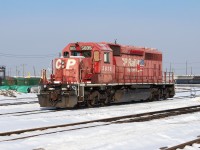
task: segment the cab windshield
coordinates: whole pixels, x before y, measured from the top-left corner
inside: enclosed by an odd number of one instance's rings
[[[71,54],[71,56],[78,56],[91,57],[91,51],[72,51]]]

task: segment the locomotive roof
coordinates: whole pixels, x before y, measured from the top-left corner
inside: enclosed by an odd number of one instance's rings
[[[161,54],[161,52],[154,48],[140,47],[137,46],[123,45],[113,43],[105,42],[77,42],[75,43],[70,43],[63,49],[63,53],[65,51],[69,51],[69,48],[72,46],[90,46],[95,47],[95,49],[105,50],[109,50],[111,51],[113,50],[109,47],[112,45],[113,46],[120,46],[121,50],[121,53],[127,53],[129,54],[131,50],[141,51],[150,53],[154,53]]]
[[[122,45],[113,43],[110,43],[102,42],[109,45],[116,45],[121,47],[121,52],[124,53],[128,53],[132,50],[142,51],[146,52],[161,53],[161,52],[154,48],[141,47],[137,46],[126,45]]]

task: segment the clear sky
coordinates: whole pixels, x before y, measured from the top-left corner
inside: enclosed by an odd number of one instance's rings
[[[41,69],[49,67],[52,59],[58,56],[59,52],[70,42],[76,42],[80,41],[85,42],[89,41],[100,42],[104,41],[113,43],[115,38],[119,44],[124,44],[157,48],[163,52],[164,63],[163,70],[170,69],[170,63],[176,74],[186,74],[186,60],[188,68],[188,74],[191,74],[191,66],[193,74],[200,74],[200,0],[0,0],[0,65],[6,65],[8,70],[12,75],[16,75],[16,66],[22,76],[22,67],[24,63],[25,72],[30,72],[33,74],[34,67],[38,76]]]

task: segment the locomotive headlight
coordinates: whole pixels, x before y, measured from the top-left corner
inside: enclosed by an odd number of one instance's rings
[[[62,88],[62,90],[67,90],[67,88]]]
[[[49,88],[49,90],[55,90],[55,88]]]
[[[70,85],[67,85],[67,88],[70,88]]]
[[[42,86],[45,88],[48,86],[46,85]]]

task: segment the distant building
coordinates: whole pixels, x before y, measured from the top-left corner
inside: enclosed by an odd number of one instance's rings
[[[2,80],[4,80],[6,76],[6,67],[4,66],[0,66],[0,85],[2,85]]]
[[[200,84],[200,76],[190,75],[178,75],[174,77],[176,85],[177,84]]]

